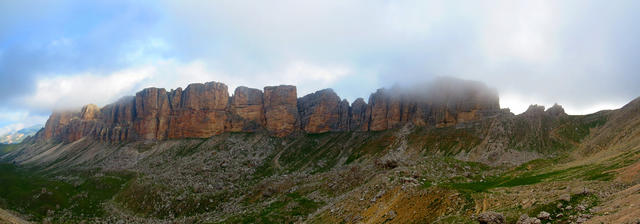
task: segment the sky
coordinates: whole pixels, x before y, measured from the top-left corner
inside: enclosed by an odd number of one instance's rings
[[[554,1],[490,1],[375,0],[267,1],[220,0],[216,1],[72,1],[0,0],[0,134],[45,122],[52,110],[72,109],[91,103],[102,106],[147,87],[178,88],[196,82],[218,81],[228,84],[230,93],[238,86],[261,88],[268,85],[289,84],[298,86],[298,97],[325,88],[332,88],[342,97],[352,101],[359,97],[366,98],[378,88],[428,81],[443,76],[480,81],[498,90],[501,106],[519,114],[531,104],[550,106],[559,102],[569,114],[586,114],[601,110],[618,108],[640,95],[640,25],[640,1],[600,1],[578,0]]]

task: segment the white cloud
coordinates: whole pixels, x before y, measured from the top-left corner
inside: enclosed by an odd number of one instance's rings
[[[286,84],[298,86],[298,96],[310,93],[329,86],[338,82],[350,75],[351,70],[347,66],[331,65],[316,65],[301,61],[294,61],[283,65],[271,71],[264,71],[248,75],[240,74],[236,71],[225,72],[214,67],[208,66],[205,62],[198,60],[187,63],[183,63],[173,60],[165,60],[155,64],[155,73],[148,78],[142,81],[144,87],[150,87],[152,86],[173,89],[179,87],[185,88],[189,83],[200,83],[212,81],[222,82],[228,85],[230,94],[239,86],[246,86],[261,89],[265,86]]]
[[[517,114],[525,112],[529,106],[535,104],[545,106],[546,109],[557,103],[562,106],[567,114],[574,115],[581,115],[594,113],[603,110],[617,109],[620,108],[630,101],[604,102],[593,102],[588,105],[584,105],[574,104],[570,102],[555,102],[547,98],[532,94],[533,95],[524,95],[513,92],[509,92],[500,94],[500,106],[503,108],[509,108],[512,113]]]
[[[208,66],[202,61],[195,61],[184,63],[174,60],[162,60],[144,66],[126,69],[103,75],[99,75],[92,73],[84,73],[40,78],[37,82],[37,88],[34,93],[25,97],[20,100],[24,106],[41,110],[70,109],[76,109],[84,105],[91,103],[103,106],[114,101],[123,96],[132,95],[143,88],[152,87],[166,88],[168,90],[180,87],[184,88],[191,83],[202,83],[212,81],[222,82],[228,85],[230,94],[234,91],[235,87],[243,85],[261,89],[263,86],[286,84],[303,86],[299,91],[299,95],[307,94],[330,85],[347,76],[351,70],[341,66],[327,66],[315,65],[300,61],[295,61],[274,70],[249,76],[239,75],[233,73],[218,71]]]
[[[554,7],[554,2],[550,1],[509,1],[504,4],[486,4],[482,6],[484,9],[482,15],[486,19],[478,20],[480,27],[483,31],[480,37],[484,43],[483,50],[490,63],[497,63],[497,66],[502,66],[510,60],[518,60],[529,63],[533,65],[546,62],[554,58],[556,46],[556,30],[559,26],[556,14],[558,13]]]
[[[151,76],[154,72],[154,68],[150,67],[141,67],[143,68],[128,69],[105,75],[99,75],[91,73],[86,73],[66,75],[60,75],[40,78],[36,84],[36,90],[33,94],[23,97],[20,101],[28,107],[42,110],[65,109],[77,108],[83,105],[90,103],[101,105],[114,101],[124,94],[130,93],[135,90],[140,81]]]
[[[42,125],[47,121],[48,116],[38,115],[32,114],[27,111],[23,110],[14,111],[10,110],[0,109],[0,121],[3,121],[3,123],[8,123],[5,125],[0,127],[0,135],[2,135],[13,132],[18,130],[36,125]]]

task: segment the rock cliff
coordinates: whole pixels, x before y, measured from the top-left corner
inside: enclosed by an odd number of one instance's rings
[[[480,83],[450,79],[440,79],[430,85],[413,88],[405,88],[379,89],[369,97],[368,103],[361,98],[356,99],[350,106],[348,101],[339,97],[332,89],[326,89],[298,98],[296,86],[285,85],[265,87],[263,91],[246,87],[237,87],[230,97],[227,86],[223,83],[213,82],[191,84],[185,88],[168,91],[162,88],[148,88],[139,92],[133,97],[125,97],[115,103],[99,108],[95,105],[87,105],[78,112],[58,111],[51,115],[44,128],[35,139],[71,142],[87,137],[109,142],[190,138],[206,138],[226,132],[248,132],[265,131],[274,136],[282,137],[300,132],[315,133],[353,131],[380,131],[398,127],[409,122],[417,126],[444,127],[479,120],[500,113],[497,92]],[[555,115],[565,114],[560,106],[546,112]]]
[[[233,96],[231,98],[231,102],[230,106],[231,112],[228,118],[228,122],[226,130],[232,132],[253,132],[258,130],[266,124],[264,107],[263,94],[261,90],[241,86],[236,89]]]
[[[298,99],[298,110],[301,120],[301,129],[310,133],[322,133],[330,131],[345,131],[349,130],[349,105],[346,100],[342,101],[332,89],[324,89]]]

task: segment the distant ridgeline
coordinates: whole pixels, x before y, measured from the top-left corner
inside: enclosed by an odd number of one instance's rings
[[[42,125],[35,125],[30,127],[29,127],[15,131],[2,135],[0,135],[0,144],[10,144],[19,143],[23,141],[23,140],[36,134],[42,127]]]
[[[397,127],[409,123],[419,126],[447,127],[496,115],[501,113],[497,91],[489,88],[482,83],[448,78],[441,78],[429,84],[407,88],[379,89],[369,96],[368,104],[360,97],[350,105],[346,99],[342,99],[332,90],[327,88],[297,99],[297,87],[286,85],[264,87],[264,90],[242,87],[236,88],[232,96],[229,96],[228,87],[222,83],[214,82],[190,84],[187,88],[168,91],[162,88],[147,88],[137,93],[135,97],[125,97],[116,102],[100,108],[92,104],[84,106],[80,111],[58,111],[53,113],[48,120],[44,129],[36,135],[35,141],[52,140],[70,142],[86,137],[108,142],[118,142],[140,140],[158,140],[188,138],[206,138],[226,132],[248,132],[265,131],[274,136],[281,137],[300,132],[315,133],[353,131],[379,131]]]

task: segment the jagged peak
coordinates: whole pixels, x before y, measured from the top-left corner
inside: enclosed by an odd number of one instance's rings
[[[528,115],[543,114],[545,111],[545,106],[536,104],[533,104],[528,107],[528,109],[522,114]]]
[[[560,116],[567,115],[565,112],[565,111],[562,106],[556,103],[554,103],[554,105],[546,110],[545,112],[549,115],[554,116]]]
[[[94,104],[89,104],[84,106],[83,106],[81,110],[81,114],[80,116],[82,120],[91,120],[96,119],[98,115],[100,112],[100,110],[98,106]]]

